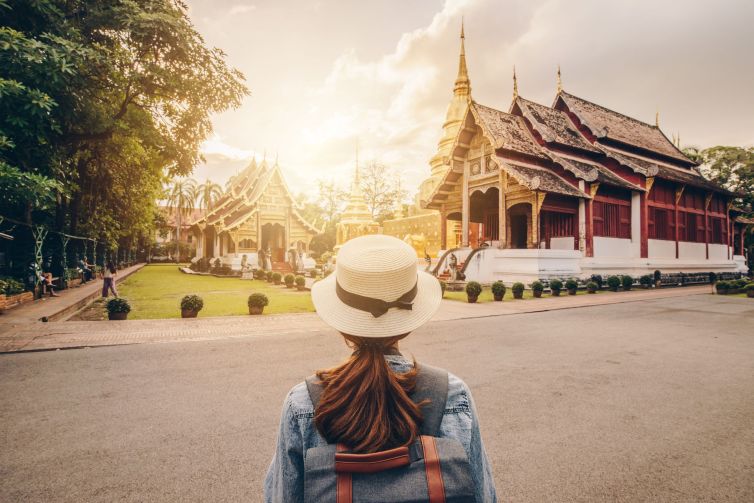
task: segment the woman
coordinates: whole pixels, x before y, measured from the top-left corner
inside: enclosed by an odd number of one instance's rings
[[[469,388],[458,377],[441,370],[418,364],[399,353],[399,341],[429,320],[439,307],[442,295],[439,283],[432,275],[417,271],[416,252],[404,242],[390,236],[372,235],[350,240],[339,250],[335,273],[313,285],[312,297],[317,313],[324,321],[342,334],[346,344],[354,350],[346,361],[330,369],[320,371],[291,390],[285,400],[275,452],[265,480],[265,500],[271,502],[336,501],[332,491],[338,492],[337,502],[357,494],[364,501],[396,501],[389,491],[411,476],[426,477],[426,481],[405,486],[404,501],[417,501],[416,496],[433,501],[453,500],[453,491],[467,497],[458,497],[453,501],[495,502],[496,498],[491,469],[482,443],[477,415]],[[359,461],[352,465],[362,466],[367,452],[373,460],[399,459],[406,455],[407,463],[378,474],[350,472],[342,460]],[[433,464],[433,470],[442,470],[439,486],[445,480],[443,498],[439,500],[430,480],[430,454],[437,460],[437,450],[442,463]],[[458,466],[459,477],[454,483],[446,468]],[[382,456],[385,452],[402,454],[389,458]],[[432,453],[433,437],[438,448]],[[471,487],[463,494],[464,483]]]
[[[108,297],[110,290],[115,297],[119,297],[115,288],[114,277],[117,273],[116,269],[112,261],[108,261],[105,268],[103,275],[104,279],[103,285],[102,296],[104,298]]]

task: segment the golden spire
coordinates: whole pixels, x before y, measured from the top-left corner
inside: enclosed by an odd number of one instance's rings
[[[659,128],[659,107],[656,111],[655,124],[655,126]]]
[[[557,92],[559,95],[562,91],[562,85],[561,72],[560,65],[558,65],[557,72]]]
[[[359,147],[358,138],[356,144],[355,163],[355,164],[354,186],[360,186],[359,160]]]
[[[517,78],[515,66],[514,64],[513,69],[513,99],[519,98],[518,97],[518,93]]]
[[[459,95],[470,95],[471,89],[465,55],[465,41],[464,24],[462,19],[460,38],[460,47],[459,66],[458,73],[454,88],[454,94]]]

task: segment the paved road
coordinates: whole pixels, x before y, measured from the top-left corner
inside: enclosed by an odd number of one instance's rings
[[[576,309],[472,319],[433,322],[410,337],[404,349],[422,361],[446,367],[469,382],[480,412],[484,437],[494,468],[499,493],[504,501],[754,501],[754,301],[703,295]],[[261,482],[272,450],[281,401],[288,388],[314,369],[332,364],[348,353],[333,333],[319,328],[311,333],[278,333],[220,340],[135,345],[0,355],[0,501],[260,501]]]

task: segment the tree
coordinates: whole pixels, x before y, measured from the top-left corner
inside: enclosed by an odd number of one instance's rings
[[[371,160],[360,173],[360,185],[367,205],[370,210],[373,220],[381,222],[391,217],[395,206],[401,202],[406,196],[406,192],[401,189],[400,175],[386,167],[385,165]]]
[[[197,186],[195,181],[190,178],[183,178],[174,180],[169,190],[168,197],[168,204],[170,209],[174,212],[176,220],[176,257],[180,257],[179,248],[181,224],[182,216],[188,216],[193,212],[197,198]]]
[[[717,146],[701,150],[691,147],[683,150],[688,156],[700,164],[700,171],[706,178],[719,184],[734,192],[741,194],[736,203],[750,215],[754,215],[754,147],[741,147]]]
[[[334,227],[345,200],[348,194],[332,181],[318,180],[319,195],[318,196],[318,203],[322,211],[322,216],[327,223],[328,227]]]
[[[205,182],[197,187],[198,201],[200,207],[206,210],[212,209],[217,200],[221,198],[223,194],[223,188],[218,184],[213,182],[208,178]]]

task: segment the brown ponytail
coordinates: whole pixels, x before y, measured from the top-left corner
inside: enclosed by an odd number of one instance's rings
[[[355,452],[368,453],[408,444],[416,438],[422,419],[420,407],[412,401],[409,395],[413,390],[416,382],[416,364],[410,372],[402,374],[391,371],[383,354],[408,334],[387,338],[362,338],[342,334],[355,351],[345,363],[331,369],[318,371],[316,375],[322,381],[324,389],[314,415],[315,426],[329,443],[342,443]]]

